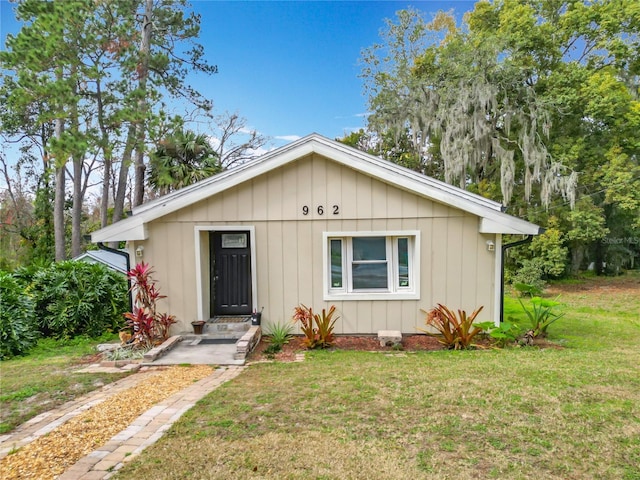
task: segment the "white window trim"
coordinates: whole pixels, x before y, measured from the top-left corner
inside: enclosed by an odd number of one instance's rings
[[[421,243],[419,230],[403,230],[401,231],[367,231],[323,232],[323,301],[378,300],[420,300],[420,278],[421,272],[420,247]],[[389,273],[394,285],[394,291],[351,291],[351,275],[343,276],[343,289],[339,291],[330,288],[331,275],[330,239],[336,238],[343,240],[343,251],[349,250],[344,244],[346,239],[352,237],[406,237],[410,239],[409,244],[410,287],[398,287],[398,267],[397,248],[387,246],[388,253],[387,257]],[[347,255],[343,255],[342,266],[344,272],[348,265]]]

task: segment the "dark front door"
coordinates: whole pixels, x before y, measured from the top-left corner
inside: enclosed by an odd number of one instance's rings
[[[222,231],[210,233],[210,257],[213,261],[211,265],[211,308],[212,316],[219,315],[248,315],[252,313],[252,288],[251,273],[250,236],[248,231]]]

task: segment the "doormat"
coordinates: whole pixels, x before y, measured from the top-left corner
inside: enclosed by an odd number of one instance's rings
[[[251,316],[217,316],[212,318],[209,323],[240,323],[247,322],[251,321]]]
[[[238,339],[217,339],[207,338],[209,339],[202,338],[198,344],[201,345],[206,344],[204,345],[211,344],[234,344],[236,343]]]

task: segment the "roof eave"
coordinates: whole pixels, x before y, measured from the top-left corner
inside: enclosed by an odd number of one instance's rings
[[[119,241],[140,241],[148,239],[148,233],[146,223],[140,218],[133,216],[94,232],[91,235],[91,241],[94,243],[99,243]]]
[[[479,207],[486,208],[496,211],[501,211],[501,204],[489,199],[419,173],[370,154],[360,151],[346,145],[319,136],[315,137],[316,145],[314,152],[332,159],[337,160],[349,167],[353,163],[349,160],[355,157],[362,161],[361,170],[383,181],[388,179],[387,173],[395,174],[398,181],[394,182],[400,187],[406,184],[407,180],[412,181],[417,188],[412,189],[417,193],[422,193],[426,187],[432,198],[447,203],[452,199],[456,199],[454,203],[460,203],[462,209],[472,212],[469,208]],[[336,158],[336,150],[344,156]],[[379,173],[380,169],[384,170],[384,174]]]
[[[335,141],[328,139],[317,134],[310,135],[264,155],[255,160],[135,208],[133,216],[92,233],[92,242],[101,242],[131,240],[144,240],[148,239],[147,223],[272,170],[313,153],[324,156],[344,165],[367,174],[382,181],[430,199],[475,215],[481,218],[480,233],[489,233],[538,234],[538,226],[503,213],[498,203],[417,173]]]
[[[479,233],[495,234],[512,234],[533,235],[537,235],[541,233],[539,226],[521,219],[504,214],[500,214],[498,217],[492,215],[493,219],[486,216],[480,218]]]

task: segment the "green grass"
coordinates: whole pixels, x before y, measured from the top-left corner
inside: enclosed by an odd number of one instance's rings
[[[0,362],[0,434],[8,432],[20,424],[39,414],[122,377],[127,374],[80,374],[75,372],[82,367],[83,358],[94,353],[96,344],[108,341],[118,341],[117,336],[106,336],[97,341],[81,338],[63,341],[57,341],[50,339],[42,339],[29,355]]]
[[[588,292],[560,285],[566,316],[549,328],[549,339],[555,348],[518,348],[482,351],[447,351],[391,354],[339,351],[311,351],[303,363],[276,363],[255,365],[199,402],[165,436],[120,472],[117,478],[155,479],[172,478],[221,478],[342,479],[378,478],[393,479],[433,478],[596,479],[640,479],[640,309],[640,282],[633,281],[620,287],[614,280],[596,279]],[[517,301],[511,299],[505,305],[516,314]]]

